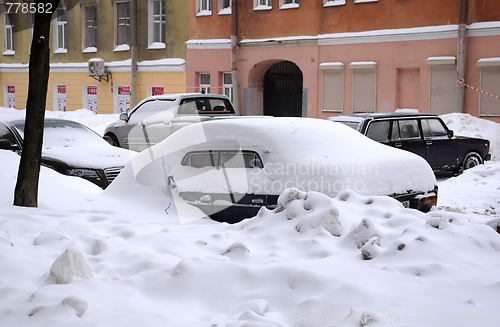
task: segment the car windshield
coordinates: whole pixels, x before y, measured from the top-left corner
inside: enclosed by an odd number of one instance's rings
[[[79,145],[87,145],[105,142],[101,137],[86,127],[76,122],[66,121],[45,121],[44,128],[43,147],[47,149],[57,147],[69,147]],[[24,130],[25,126],[23,121],[22,123],[16,123],[15,126],[23,137],[24,139]]]
[[[360,122],[348,121],[333,120],[335,121],[343,124],[352,128],[356,130],[359,130]]]

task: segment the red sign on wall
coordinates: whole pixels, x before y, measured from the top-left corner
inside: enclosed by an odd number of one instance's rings
[[[8,86],[7,89],[8,89],[8,93],[15,93],[15,86]]]
[[[121,95],[130,95],[130,86],[122,86],[118,87],[118,94]]]
[[[90,95],[97,95],[97,86],[88,86],[87,89],[87,94]]]
[[[65,94],[66,92],[66,86],[64,85],[58,85],[58,94]]]
[[[164,94],[164,87],[156,86],[158,87],[152,87],[152,94],[153,96],[162,95]]]

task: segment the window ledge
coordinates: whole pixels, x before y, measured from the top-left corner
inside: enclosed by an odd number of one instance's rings
[[[271,10],[272,8],[272,6],[258,5],[260,6],[254,7],[254,10]]]
[[[378,0],[355,0],[354,3],[354,4],[361,3],[367,3],[374,2],[378,2]]]
[[[95,53],[97,52],[97,48],[95,47],[88,47],[84,49],[83,48],[82,53]]]
[[[218,13],[218,15],[231,15],[231,7],[229,7],[221,9]]]
[[[207,10],[205,10],[198,12],[196,15],[197,17],[210,16],[212,15],[212,11],[210,10],[211,11]]]
[[[13,56],[15,55],[15,51],[13,50],[7,50],[3,52],[3,55],[6,56]]]
[[[299,4],[297,3],[288,3],[290,4],[285,4],[280,7],[279,9],[292,9],[299,8]]]
[[[162,42],[153,42],[148,46],[147,50],[159,50],[164,49],[166,48],[166,44]]]
[[[63,54],[67,53],[67,49],[63,48],[59,48],[55,50],[54,49],[54,54]]]
[[[123,45],[119,45],[115,47],[113,51],[115,52],[128,51],[130,50],[130,46],[127,44],[121,44]]]
[[[326,1],[323,5],[323,7],[329,7],[345,5],[346,3],[346,1],[344,0],[334,0],[332,1]]]

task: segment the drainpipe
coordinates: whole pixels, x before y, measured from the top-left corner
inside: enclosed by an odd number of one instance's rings
[[[460,81],[465,82],[466,51],[466,36],[467,22],[468,0],[460,0],[460,8],[459,17],[458,34],[457,57],[457,80]],[[462,82],[457,84],[456,101],[456,112],[464,112],[465,88]]]
[[[231,72],[233,92],[233,103],[237,114],[240,114],[239,105],[239,87],[237,75],[237,56],[238,34],[238,11],[237,0],[232,0],[231,3]]]
[[[131,105],[131,110],[137,103],[137,0],[131,0],[130,11],[130,29],[131,37],[130,41],[131,45]]]

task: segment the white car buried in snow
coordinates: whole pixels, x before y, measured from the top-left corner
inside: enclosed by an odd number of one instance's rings
[[[339,122],[332,129],[332,122],[307,118],[267,118],[211,121],[185,127],[153,147],[140,153],[132,163],[137,180],[143,184],[158,185],[170,185],[173,195],[177,197],[176,205],[183,201],[202,210],[207,215],[218,221],[235,222],[255,215],[262,206],[269,208],[276,207],[278,197],[283,190],[294,187],[304,191],[317,191],[334,197],[344,190],[352,190],[360,194],[377,196],[390,195],[407,207],[428,211],[437,201],[436,179],[428,163],[417,155],[375,142]]]

